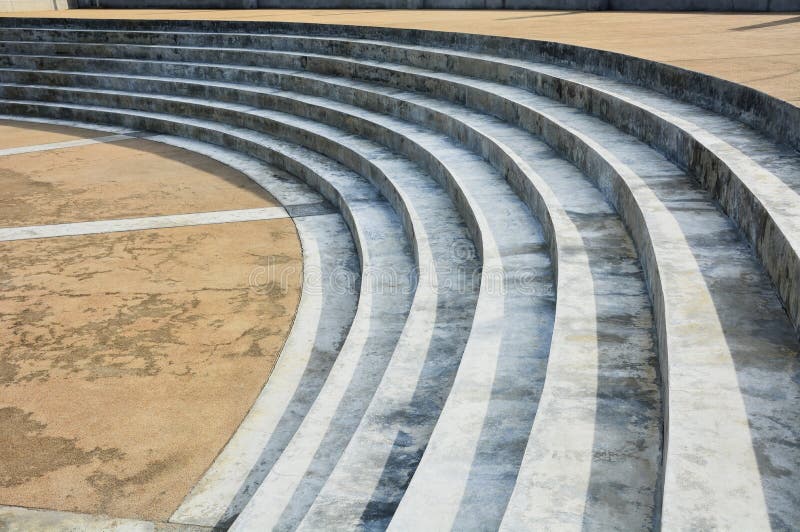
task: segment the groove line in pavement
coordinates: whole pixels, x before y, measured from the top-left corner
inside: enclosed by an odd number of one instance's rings
[[[9,241],[58,237],[166,228],[266,220],[285,218],[290,216],[286,209],[282,207],[257,208],[169,215],[135,218],[92,221],[58,224],[0,228],[0,241]]]
[[[8,156],[36,152],[76,147],[102,143],[108,143],[115,142],[137,138],[142,138],[148,136],[148,134],[135,131],[131,131],[124,134],[117,134],[98,137],[93,138],[33,145],[4,149],[0,149],[0,156]]]

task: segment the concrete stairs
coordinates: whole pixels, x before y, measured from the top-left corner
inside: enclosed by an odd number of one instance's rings
[[[312,317],[291,335],[299,347],[285,352],[250,417],[173,516],[173,523],[252,529],[573,529],[793,528],[800,520],[796,496],[800,472],[800,388],[797,331],[800,324],[800,195],[800,125],[785,121],[783,105],[709,77],[696,87],[680,90],[697,76],[646,64],[628,76],[636,60],[580,49],[505,39],[506,49],[477,36],[327,26],[219,24],[215,29],[198,22],[54,21],[0,20],[0,114],[125,126],[184,138],[199,150],[213,144],[271,164],[295,176],[340,211],[343,217],[308,217],[314,235],[339,235],[304,256],[327,273],[344,263],[357,297],[328,285],[316,296],[303,295],[300,311]],[[356,247],[341,238],[345,223]]]

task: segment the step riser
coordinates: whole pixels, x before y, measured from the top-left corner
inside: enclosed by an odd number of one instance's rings
[[[358,103],[377,111],[389,112],[394,109],[396,115],[416,121],[455,137],[486,158],[507,178],[517,193],[545,223],[545,229],[552,247],[553,263],[558,267],[555,238],[560,232],[553,229],[549,211],[558,202],[551,198],[548,207],[526,173],[509,153],[493,141],[459,121],[441,113],[426,112],[420,107],[408,102],[403,105],[393,105],[394,101],[379,94],[355,91],[346,87],[340,87],[335,97],[349,103]],[[244,101],[249,104],[286,110],[312,117],[324,117],[325,109],[316,110],[310,106],[307,112],[302,104],[299,110],[293,108],[296,104],[282,100],[274,101],[274,96],[263,97],[253,92],[253,99],[242,97],[246,87],[239,91],[231,91],[226,95],[225,90],[202,86],[200,95],[194,92],[191,85],[184,81],[166,82],[89,77],[94,80],[105,88],[120,89],[144,90],[144,86],[130,86],[129,81],[138,84],[151,84],[160,93],[173,93],[225,100]],[[304,79],[303,92],[333,96],[333,89],[316,80]],[[75,78],[88,78],[85,76],[60,76],[50,81],[56,84],[74,84]],[[561,292],[563,298],[568,298],[571,290],[565,287]],[[566,351],[574,352],[575,348],[566,344],[561,347]],[[565,221],[561,221],[563,239],[569,231],[563,229]],[[574,249],[577,245],[571,241],[565,249]],[[235,78],[238,71],[233,70],[228,77]],[[290,82],[281,85],[294,88]],[[163,75],[167,72],[156,72]],[[539,183],[542,188],[547,186]]]
[[[608,196],[608,191],[613,190],[616,196],[611,199],[617,208],[624,207],[623,217],[629,228],[634,228],[632,235],[642,257],[653,300],[657,302],[654,309],[657,323],[663,322],[663,305],[658,304],[662,299],[656,263],[652,252],[649,247],[649,239],[643,215],[626,187],[620,184],[621,180],[613,167],[598,155],[586,157],[586,149],[574,144],[574,140],[568,136],[557,144],[570,147],[582,168],[591,172],[589,175],[601,175],[599,183]],[[45,89],[37,92],[47,93],[46,99],[53,98],[57,101],[77,103],[90,101],[96,104],[127,108],[139,108],[146,111],[160,111],[163,104],[157,101],[149,102],[147,98],[140,98],[133,102],[124,97],[118,101],[113,95],[96,95],[100,98],[88,100],[87,93],[67,93]],[[205,111],[195,111],[197,117],[205,117],[209,111],[219,121],[235,120],[234,125],[247,127],[257,130],[264,130],[263,120],[254,120],[244,117],[244,123],[235,118],[225,118],[226,111],[213,109]],[[193,116],[186,105],[170,104],[169,112],[181,115]],[[662,347],[660,357],[664,378],[668,375],[665,367],[667,358]],[[664,338],[664,327],[659,324],[660,338]],[[31,97],[30,93],[23,92],[18,97]],[[668,399],[665,386],[664,400],[665,404]],[[275,135],[274,130],[264,131]],[[664,345],[665,341],[660,341],[659,346]],[[4,96],[10,95],[0,92]],[[282,127],[279,123],[276,127]],[[613,184],[615,178],[617,182]]]
[[[230,32],[239,34],[237,38],[250,39],[250,34],[274,33],[302,38],[306,36],[328,37],[334,39],[367,39],[392,43],[438,47],[528,61],[539,61],[570,66],[584,71],[625,80],[742,121],[763,132],[772,138],[800,149],[800,108],[744,86],[695,72],[652,61],[620,54],[559,43],[491,36],[402,29],[290,23],[267,23],[188,21],[136,21],[136,25],[126,21],[27,19],[8,19],[0,21],[0,25],[12,28],[45,28],[42,32],[53,31],[67,36],[74,30],[100,29],[145,32],[186,32],[193,34],[205,32]],[[196,38],[191,35],[181,35],[180,38]]]
[[[661,150],[682,168],[689,170],[720,203],[724,210],[743,232],[772,279],[796,329],[800,332],[800,252],[754,194],[717,154],[684,130],[651,112],[607,93],[586,86],[521,67],[473,58],[347,41],[330,44],[328,40],[283,38],[272,36],[261,36],[265,42],[259,43],[255,36],[246,36],[248,44],[270,46],[280,50],[346,55],[375,60],[386,60],[441,72],[451,72],[520,87],[581,109],[595,115]],[[383,69],[335,59],[269,55],[261,63],[280,68],[302,69],[313,72],[378,82],[405,89],[417,90],[456,101],[513,122],[516,117],[523,115],[516,104],[472,88],[460,90],[447,81],[442,82],[407,74],[399,74]],[[183,60],[214,63],[225,62],[212,51],[188,51]],[[126,56],[146,59],[149,55],[145,49],[134,52],[125,51]],[[200,33],[196,38],[200,44],[216,40]],[[107,51],[105,46],[91,47],[85,50],[92,54],[100,52],[95,47]],[[193,74],[218,74],[201,70]],[[259,62],[245,60],[246,65],[255,65]],[[487,97],[495,102],[482,104]],[[51,51],[65,52],[58,46]]]

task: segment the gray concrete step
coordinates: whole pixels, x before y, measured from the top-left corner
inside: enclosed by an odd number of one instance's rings
[[[512,305],[507,311],[510,315],[525,319],[525,312],[534,312],[534,318],[536,314],[535,307],[528,306],[529,310],[525,310],[530,301],[534,303],[541,301],[538,305],[545,305],[545,317],[547,308],[551,309],[548,313],[552,314],[552,303],[549,294],[549,274],[545,273],[549,270],[546,248],[541,240],[541,234],[537,238],[535,232],[531,238],[530,232],[536,227],[529,230],[515,230],[510,233],[504,234],[500,240],[500,250],[494,251],[491,246],[486,248],[496,255],[495,261],[503,260],[508,264],[503,264],[503,270],[493,269],[487,257],[484,253],[484,278],[490,275],[489,283],[483,282],[487,286],[493,286],[498,290],[499,294],[486,293],[490,296],[489,301],[493,299],[501,303],[505,299],[509,305],[512,300],[511,296],[516,297],[519,302]],[[471,176],[479,186],[472,185],[478,190],[470,193],[477,193],[492,203],[493,208],[497,209],[500,198],[500,192],[505,186],[508,205],[498,212],[493,212],[490,220],[498,219],[496,223],[503,224],[493,231],[499,234],[501,228],[506,231],[512,227],[518,227],[519,223],[527,217],[532,221],[529,214],[520,209],[521,204],[502,179],[498,179],[499,190],[492,191],[487,184],[487,180],[484,175],[475,173],[475,167],[480,168],[480,160],[469,161]],[[531,408],[536,404],[523,392],[521,398],[516,401],[518,407],[505,417],[514,418],[519,418],[518,427],[519,436],[516,441],[505,440],[502,444],[517,448],[517,455],[520,456],[524,447],[532,418]],[[526,388],[527,383],[530,379],[529,375],[535,368],[524,370],[529,363],[526,358],[521,359],[516,355],[508,362],[513,364],[507,371],[509,375],[502,375],[503,379],[501,383],[503,387],[513,386],[514,381],[521,392]],[[478,369],[486,365],[486,351],[479,350],[480,346],[493,345],[485,342],[484,336],[489,339],[496,335],[499,343],[502,337],[497,333],[493,331],[489,333],[485,333],[475,337],[484,341],[471,341],[475,345],[471,352],[468,345],[467,353],[475,352],[473,364],[477,364]],[[538,357],[533,358],[533,362],[546,358],[548,343],[540,341],[529,342],[524,339],[528,336],[518,334],[504,342],[511,349],[525,349],[525,345],[531,343],[538,346],[541,353]],[[440,157],[451,165],[464,165],[463,154],[452,145],[444,145],[440,152]],[[533,263],[536,269],[530,270],[531,266],[526,266],[536,255],[526,258],[532,251],[521,251],[534,245],[527,240],[515,243],[514,238],[521,238],[525,239],[538,238],[540,242],[540,251],[536,252],[541,256]],[[548,319],[537,319],[531,319],[532,323],[538,323],[537,327],[531,327],[529,334],[545,335],[548,339],[551,325]],[[515,278],[515,290],[508,294],[502,288],[502,284],[508,274]],[[502,477],[501,482],[505,485],[504,490],[507,496],[513,486],[513,476],[506,473]],[[482,417],[478,416],[475,423],[475,446],[477,441],[483,421]],[[491,390],[493,379],[490,374],[490,378],[482,377],[481,381]],[[482,232],[481,237],[485,247],[492,234],[488,232]],[[426,148],[430,150],[432,142],[436,140],[434,136],[430,135],[425,144]],[[503,503],[498,499],[499,507],[498,519],[502,512]],[[544,292],[544,296],[537,298],[530,298],[538,292]],[[274,508],[274,505],[262,504],[258,508]],[[542,287],[537,288],[529,283],[544,283]],[[271,493],[278,494],[284,494],[286,490],[275,490]],[[532,279],[525,279],[526,269],[527,267],[527,275],[535,274]],[[496,311],[490,311],[485,315],[492,316],[497,316]],[[515,274],[513,268],[523,268],[519,273]],[[513,252],[515,262],[511,262],[510,250]],[[265,112],[259,112],[258,117],[265,117]],[[515,203],[519,205],[515,211],[511,208]],[[285,116],[282,121],[285,125],[289,121]],[[459,182],[454,182],[450,187],[459,186]],[[525,290],[521,290],[526,284],[531,285]],[[492,364],[493,357],[488,359],[488,363]],[[314,127],[313,121],[306,127]],[[528,410],[520,408],[528,404]],[[473,338],[476,325],[473,323]],[[261,487],[261,491],[265,489],[266,484]],[[495,456],[494,460],[502,464]],[[417,137],[424,132],[417,132]],[[470,204],[468,196],[466,205]],[[482,307],[479,301],[479,312]],[[517,312],[509,313],[516,308]],[[511,343],[512,339],[519,343]],[[535,271],[544,269],[541,273]],[[460,183],[463,191],[464,184]],[[521,347],[514,348],[514,344]],[[497,356],[503,355],[501,351]],[[492,172],[487,167],[487,172]],[[491,308],[497,308],[496,304]],[[480,322],[476,318],[476,324]],[[469,463],[466,468],[469,470]],[[489,400],[488,395],[485,400]],[[246,513],[243,517],[247,517]]]
[[[549,122],[561,126],[559,141],[565,154],[583,163],[585,173],[595,178],[625,219],[645,260],[659,326],[662,379],[666,387],[665,464],[661,523],[664,527],[688,528],[699,519],[723,528],[745,524],[754,530],[797,520],[797,507],[787,500],[800,460],[794,432],[800,411],[796,405],[799,390],[794,371],[799,350],[795,332],[767,276],[730,220],[717,207],[712,198],[686,175],[654,150],[599,120],[562,106],[541,111]],[[509,510],[519,519],[509,521],[511,527],[532,517],[530,495],[512,501]],[[744,490],[752,490],[748,497],[764,504],[745,506],[735,502]],[[761,466],[765,463],[782,463],[781,473]],[[530,462],[531,471],[536,468],[541,456]],[[525,463],[519,477],[525,479]]]
[[[643,434],[647,435],[648,445],[642,445],[640,433],[630,433],[624,418],[617,420],[616,438],[608,438],[618,447],[614,449],[605,449],[605,455],[621,456],[625,459],[611,460],[604,464],[595,463],[595,483],[590,490],[595,493],[602,492],[602,484],[598,479],[605,475],[614,478],[614,471],[623,472],[616,475],[625,476],[625,471],[630,469],[630,462],[636,463],[638,471],[649,468],[649,475],[640,472],[635,475],[628,474],[631,495],[625,502],[638,510],[623,513],[627,519],[632,519],[639,524],[647,522],[652,518],[652,504],[656,481],[659,440],[658,436],[659,404],[657,398],[657,390],[654,385],[653,354],[652,349],[646,349],[642,352],[634,351],[629,355],[633,358],[623,361],[635,376],[626,376],[641,386],[639,396],[633,387],[627,396],[619,393],[606,399],[605,412],[626,412],[628,416],[636,416],[640,419],[651,419],[651,425],[643,427]],[[530,163],[526,173],[533,174],[530,166],[540,168],[542,159],[553,159],[554,155],[545,148],[539,153],[524,150],[530,144],[539,144],[541,149],[541,144],[526,133],[509,127],[501,122],[471,112],[478,125],[478,130],[488,128],[488,133],[483,133],[486,145],[482,150],[489,156],[491,147],[497,145],[497,138],[504,138],[505,142],[518,146],[517,150],[527,156]],[[597,409],[597,399],[593,391],[596,390],[597,370],[596,365],[593,370],[582,372],[583,382],[575,382],[575,392],[584,395],[579,399],[588,403],[588,409],[581,410],[566,408],[567,412],[582,412],[583,423],[589,429],[582,432],[591,438],[583,441],[584,460],[589,463],[598,462],[592,458],[593,448],[591,437],[595,423],[595,413]],[[650,346],[649,333],[651,318],[646,315],[620,337],[601,327],[593,329],[588,339],[589,345],[595,349],[598,343],[598,338],[626,338],[630,345]],[[610,289],[602,288],[606,300],[598,304],[610,309],[618,309],[637,304],[635,298],[630,297],[634,291],[626,287],[625,283],[611,277],[607,282],[611,285],[623,286],[623,293],[614,298]],[[563,290],[561,293],[562,307],[569,307],[585,309],[587,314],[574,316],[574,322],[594,322],[597,318],[594,307],[588,307],[577,302],[570,305],[568,299],[570,295],[583,298],[584,291]],[[584,182],[586,188],[592,190],[591,185],[586,184],[575,169],[563,176],[564,168],[569,165],[563,165],[559,170],[544,173],[554,182],[554,186],[560,186],[564,191],[575,186],[570,184],[574,181]],[[471,114],[459,106],[450,106],[450,108],[440,109],[437,119],[440,120],[444,129],[457,127],[455,122],[451,120],[448,126],[448,112],[454,116]],[[588,513],[597,515],[597,520],[609,519],[608,515],[600,517],[604,514],[610,514],[609,508],[602,508],[608,505],[608,499],[597,495],[597,502]],[[417,96],[401,100],[410,110],[410,116],[425,116],[424,113],[413,113],[413,106],[421,107],[423,97]],[[600,209],[600,215],[605,218],[609,218],[610,212],[598,194],[596,209]],[[506,154],[506,158],[495,161],[502,172],[502,165],[517,165],[512,156]],[[580,221],[574,219],[560,227],[561,240],[566,240],[570,225]],[[566,279],[570,259],[565,256],[559,269]],[[575,353],[578,346],[574,340],[571,345],[561,345],[564,353]],[[627,239],[621,225],[617,221],[616,236],[624,243]],[[646,298],[638,300],[639,309],[631,312],[647,312]],[[576,247],[584,254],[582,239],[578,238],[577,243],[563,248],[568,249]],[[626,352],[618,344],[616,348],[609,345],[605,352]],[[426,109],[431,110],[430,105],[442,107],[443,103],[429,99]],[[524,186],[518,185],[519,191],[522,197],[533,194],[530,190],[526,193]],[[572,375],[576,375],[575,371],[576,362],[570,361],[567,366]],[[643,296],[643,284],[641,278],[634,280]],[[606,256],[616,264],[620,264],[624,258]],[[587,269],[581,282],[591,281],[591,275]],[[474,500],[473,504],[485,512],[486,504],[474,504],[480,501]],[[579,427],[578,419],[572,419],[570,425],[574,428]],[[594,259],[595,272],[600,271],[599,261]],[[636,378],[643,376],[634,374],[635,371],[644,371],[646,378]],[[553,210],[558,208],[558,200],[551,200]],[[606,434],[614,424],[610,420],[606,425]],[[611,330],[614,320],[609,320],[605,327]],[[614,400],[620,401],[622,406],[611,407]],[[637,334],[644,334],[644,340],[635,340]],[[595,235],[587,236],[585,229],[583,239],[591,239]],[[568,193],[563,201],[576,197]],[[122,83],[114,86],[123,86],[131,81],[127,79]],[[547,183],[539,183],[539,188],[547,188]],[[585,500],[585,494],[575,491],[580,494],[580,501]],[[564,413],[559,410],[559,419],[564,419]],[[443,512],[437,512],[429,515],[443,516]],[[556,333],[557,338],[562,333],[557,326]],[[583,211],[590,202],[583,201]],[[226,72],[233,72],[233,67],[228,67]],[[69,80],[59,79],[57,83],[63,83]],[[535,202],[532,198],[529,204],[535,207]],[[460,136],[465,138],[469,135],[462,132]],[[590,367],[595,362],[589,357]],[[395,92],[392,98],[401,98]],[[595,455],[600,456],[601,451],[594,451]],[[165,86],[160,91],[171,90]],[[149,83],[153,83],[157,80],[150,78]],[[521,179],[527,179],[524,171]],[[457,509],[458,499],[453,503]],[[309,108],[315,105],[308,101]],[[242,86],[243,91],[251,89]],[[324,87],[318,92],[325,93]],[[477,135],[476,129],[470,130]],[[318,112],[312,108],[311,113]],[[108,81],[112,78],[101,78]],[[595,248],[603,248],[599,244]],[[638,452],[630,451],[637,448]],[[591,415],[585,415],[586,410]],[[573,441],[578,445],[578,439]],[[398,104],[397,108],[404,108]],[[580,280],[580,276],[573,276]],[[628,449],[627,453],[621,449]],[[630,254],[627,260],[631,261]],[[578,282],[573,278],[573,283]],[[613,366],[614,362],[608,361]],[[647,372],[651,377],[646,377]],[[287,105],[281,107],[287,109]],[[462,122],[462,128],[466,127]],[[500,156],[496,154],[495,159]],[[584,219],[583,223],[589,221]]]
[[[459,275],[464,276],[466,273],[466,277],[465,281],[469,283],[475,280],[474,276],[469,275],[468,271],[464,271],[456,268],[454,273],[450,275]],[[445,355],[445,359],[450,359],[450,363],[452,367],[456,367],[452,363],[457,362],[457,356],[449,355],[450,347],[440,354]],[[277,494],[282,495],[288,492],[286,490],[277,489],[272,491],[273,494]],[[385,153],[384,155],[378,154],[373,154],[379,161],[388,157]],[[460,287],[459,285],[458,290],[461,291],[467,291],[471,288],[469,286],[465,287]],[[448,257],[447,258],[450,262],[449,266],[452,267],[454,266],[452,258]],[[442,384],[441,382],[437,382],[437,386],[439,386],[439,393],[441,394],[442,390],[441,386]],[[437,380],[441,380],[441,371],[439,371],[437,376]],[[306,442],[306,446],[310,438],[303,438],[302,440]],[[269,508],[274,508],[276,505],[263,505]],[[454,344],[452,337],[449,342],[450,345]],[[463,307],[459,306],[460,311],[463,315]],[[286,476],[281,476],[280,479],[285,480]],[[435,219],[437,215],[433,214],[432,218]],[[435,420],[435,416],[432,417],[431,421]],[[288,493],[291,494],[293,490],[289,490]],[[284,451],[284,456],[285,456],[288,451]],[[432,215],[428,212],[429,217]],[[448,325],[452,326],[453,322]],[[369,149],[368,145],[365,149]],[[420,331],[416,331],[417,335]],[[402,167],[397,169],[402,170]],[[454,251],[451,249],[447,251]],[[452,336],[452,331],[450,332],[451,336]],[[372,149],[374,153],[374,148],[372,148]],[[450,233],[454,233],[451,230]],[[455,280],[458,282],[458,279]],[[380,162],[377,164],[381,164]],[[280,466],[280,462],[278,465]]]
[[[274,22],[175,20],[67,20],[6,17],[0,23],[4,27],[9,28],[132,31],[140,32],[199,33],[274,34],[302,37],[310,36],[334,39],[369,39],[381,42],[431,46],[489,54],[497,56],[571,66],[586,71],[625,80],[640,86],[652,88],[681,100],[695,103],[744,122],[780,141],[800,149],[800,108],[764,94],[745,86],[666,64],[622,54],[561,43],[486,35],[464,34],[410,29]]]
[[[624,513],[627,519],[632,519],[637,523],[649,522],[652,516],[652,505],[659,442],[658,431],[659,408],[653,368],[653,350],[648,348],[651,344],[649,327],[651,323],[642,278],[633,279],[634,286],[639,286],[640,298],[635,298],[636,289],[628,287],[629,281],[622,281],[615,275],[609,276],[610,272],[603,273],[602,259],[591,256],[592,274],[588,271],[589,265],[581,275],[570,275],[570,271],[577,269],[569,263],[577,261],[587,262],[586,258],[570,258],[568,250],[575,249],[581,254],[586,254],[583,242],[594,249],[590,255],[606,252],[603,258],[617,264],[634,261],[631,274],[639,275],[631,245],[620,223],[616,221],[615,229],[610,232],[591,229],[592,219],[586,218],[592,203],[586,198],[578,199],[576,195],[575,182],[582,183],[588,194],[593,188],[574,168],[555,160],[555,155],[528,134],[499,121],[437,100],[426,99],[418,95],[403,95],[393,91],[386,91],[391,93],[391,98],[400,99],[396,107],[408,109],[410,116],[427,116],[423,113],[415,112],[413,108],[423,106],[430,113],[438,112],[437,119],[444,131],[452,131],[460,125],[463,130],[469,127],[463,120],[470,117],[476,125],[469,130],[476,135],[483,135],[484,145],[475,149],[492,159],[491,150],[499,145],[514,146],[524,160],[517,164],[514,154],[509,147],[494,156],[497,169],[504,172],[504,165],[517,165],[522,182],[516,185],[519,194],[535,209],[537,189],[546,189],[550,186],[530,169],[535,166],[555,188],[561,188],[561,198],[550,198],[549,207],[553,214],[542,213],[545,217],[556,218],[555,211],[563,211],[559,205],[560,200],[571,206],[576,200],[579,212],[559,225],[559,230],[553,232],[560,235],[562,246],[559,269],[563,279],[571,279],[570,283],[573,289],[560,291],[561,308],[581,309],[585,312],[572,315],[572,323],[565,331],[575,327],[575,323],[589,322],[594,323],[605,311],[631,313],[635,316],[644,312],[624,334],[620,334],[616,319],[610,316],[598,327],[593,327],[585,341],[588,345],[582,348],[593,354],[598,343],[603,344],[603,338],[617,339],[615,348],[613,342],[602,348],[604,353],[627,353],[631,358],[616,362],[630,368],[631,373],[624,377],[637,383],[627,395],[619,392],[606,398],[601,410],[608,412],[624,412],[639,419],[652,419],[651,424],[642,428],[642,433],[630,433],[623,418],[617,420],[616,436],[608,439],[621,448],[593,452],[596,456],[605,455],[621,456],[625,458],[608,461],[603,467],[596,463],[595,482],[590,491],[599,493],[603,491],[602,484],[598,479],[605,475],[615,476],[613,472],[618,471],[617,475],[625,476],[625,471],[630,469],[630,461],[634,461],[640,473],[629,479],[631,498],[626,502],[638,510]],[[575,386],[576,393],[583,394],[582,401],[591,403],[588,411],[594,413],[597,409],[597,398],[594,393],[598,377],[596,369],[582,373],[585,382]],[[595,191],[595,209],[601,223],[606,226],[613,223],[614,216],[599,194]],[[577,298],[584,299],[586,293],[592,290],[592,275],[603,297],[603,302],[598,301],[599,310],[581,303]],[[609,502],[603,496],[597,496],[597,502],[591,510],[602,521],[601,515],[609,510],[602,507]],[[571,244],[566,245],[573,224],[584,224],[584,231]],[[576,353],[581,346],[573,341],[559,344],[565,353]],[[589,429],[587,434],[592,435],[595,422],[595,416],[584,416],[583,422]],[[627,351],[619,343],[626,338],[629,346],[642,346],[643,351]],[[592,441],[585,443],[585,460],[592,461]],[[588,283],[588,291],[573,291],[577,282]],[[65,84],[71,81],[61,77],[49,80],[55,84]],[[616,256],[609,250],[626,249],[627,255]],[[609,418],[603,433],[608,434],[614,423]],[[113,81],[114,76],[106,77],[94,76],[94,80]],[[111,86],[124,86],[131,81],[126,79]],[[307,102],[312,114],[317,114],[312,102]],[[641,445],[641,434],[646,435],[647,445]],[[334,94],[323,86],[317,92]],[[525,171],[519,170],[519,164],[525,166],[525,159],[529,163]],[[607,247],[609,237],[617,245],[611,248]],[[230,77],[235,70],[229,66],[226,71]],[[563,334],[557,324],[556,331],[557,338]],[[644,467],[650,469],[650,475],[641,473]],[[550,171],[543,170],[542,165],[545,160]],[[458,136],[465,138],[469,136],[464,130]],[[622,290],[621,294],[614,294],[614,287]],[[164,86],[159,90],[164,91],[175,89]],[[578,419],[573,419],[571,425],[578,426]],[[615,362],[609,358],[609,367],[613,367]],[[575,303],[570,303],[569,296],[576,298]],[[574,361],[569,369],[574,374]],[[150,78],[148,83],[156,83],[156,79]],[[615,401],[620,401],[622,405],[611,405]],[[597,280],[605,274],[606,281]],[[289,109],[289,105],[281,105],[282,109]],[[589,364],[594,364],[594,360],[589,356]],[[621,451],[622,447],[628,449],[627,453]],[[591,243],[599,238],[601,243]],[[252,89],[242,86],[243,91]],[[454,115],[452,121],[447,113]],[[636,335],[645,335],[639,340]],[[636,485],[637,480],[645,485]],[[340,499],[337,508],[342,508]],[[564,413],[560,411],[559,416],[563,418]],[[538,144],[539,149],[531,149]],[[429,123],[432,128],[437,124]]]
[[[437,47],[301,36],[147,32],[108,33],[36,31],[30,39],[62,38],[62,44],[1,42],[4,82],[47,83],[144,92],[146,84],[176,96],[154,98],[104,91],[2,86],[5,97],[95,102],[191,115],[200,110],[217,120],[267,131],[298,142],[309,136],[330,155],[336,152],[331,125],[371,138],[417,162],[450,193],[483,255],[483,282],[473,327],[451,389],[418,467],[424,436],[383,470],[379,461],[408,440],[386,427],[385,415],[408,404],[408,389],[388,376],[406,379],[424,366],[423,359],[397,350],[348,441],[282,527],[385,527],[393,513],[396,529],[481,525],[517,529],[535,524],[647,528],[648,518],[661,513],[661,526],[789,527],[800,519],[791,497],[798,475],[797,334],[769,282],[774,281],[791,315],[796,316],[796,206],[797,153],[719,115],[640,88],[566,68]],[[524,315],[531,302],[490,296],[486,269],[498,257],[514,258],[500,245],[521,246],[499,228],[526,218],[522,210],[494,213],[497,197],[511,207],[514,192],[545,225],[538,242],[548,241],[559,279],[547,371],[521,401],[512,390],[525,390],[518,375],[506,376],[502,360],[512,372],[523,367],[502,344],[514,328],[483,325],[482,316]],[[637,249],[653,303],[665,400],[664,485],[660,494],[656,484],[658,406],[642,273],[633,266]],[[358,167],[352,153],[371,148],[350,137],[350,151],[339,160],[375,180],[373,167]],[[716,199],[749,239],[766,271],[754,259],[729,219],[714,206]],[[499,341],[490,361],[479,360],[473,345],[489,346]],[[595,190],[577,170],[555,159],[543,141],[598,185]],[[603,497],[612,485],[627,487],[622,502]],[[38,72],[32,69],[81,69],[110,75]],[[445,134],[487,160],[488,164],[430,131]],[[187,95],[222,102],[215,107],[190,101]],[[288,111],[294,115],[250,109],[240,103]],[[619,219],[603,204],[598,188],[619,213]],[[622,333],[638,335],[634,342],[609,337]],[[698,176],[711,195],[696,187],[690,176]],[[46,58],[74,52],[89,58]],[[89,44],[101,34],[113,44]],[[629,265],[621,279],[614,278],[621,263]],[[674,164],[630,134],[664,152]],[[594,308],[588,308],[585,295],[594,293]],[[404,471],[415,474],[405,490]],[[423,435],[431,421],[413,427]],[[508,414],[517,419],[504,434]],[[281,514],[263,522],[281,523]]]
[[[340,214],[293,216],[302,243],[304,286],[293,327],[267,383],[237,431],[202,478],[198,481],[169,520],[175,523],[211,526],[231,520],[246,503],[276,459],[276,454],[286,446],[286,438],[294,434],[318,395],[343,345],[353,321],[358,301],[359,260],[348,228]],[[280,179],[258,171],[263,163],[233,151],[187,139],[155,135],[151,140],[165,142],[207,155],[243,172],[263,186],[283,205],[313,205],[325,200],[306,185],[284,174]],[[350,280],[352,286],[336,283],[335,279]],[[262,282],[271,281],[266,271]]]
[[[800,224],[793,214],[800,206],[797,190],[800,185],[800,155],[796,150],[777,147],[774,142],[733,120],[646,89],[565,67],[467,52],[463,50],[364,40],[277,35],[143,32],[114,32],[103,35],[102,40],[112,43],[118,39],[147,46],[131,51],[131,57],[145,57],[147,47],[169,44],[186,46],[235,48],[239,46],[291,52],[348,56],[337,58],[338,68],[355,58],[381,63],[394,62],[421,68],[488,79],[527,88],[594,113],[661,149],[703,183],[747,236],[768,271],[792,317],[796,328],[800,328]],[[31,39],[58,39],[92,43],[103,32],[58,30],[51,32],[38,30]],[[316,65],[312,56],[305,68],[330,73],[330,66]],[[103,45],[88,44],[88,54],[102,53]],[[12,37],[25,38],[25,30],[9,30]],[[63,52],[64,47],[48,48],[43,48]],[[377,79],[372,72],[367,79]]]

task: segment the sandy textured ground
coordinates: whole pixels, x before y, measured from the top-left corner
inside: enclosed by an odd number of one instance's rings
[[[800,105],[800,15],[794,14],[590,12],[546,11],[332,10],[241,10],[237,11],[181,10],[72,10],[7,14],[17,16],[60,16],[103,18],[259,20],[347,24],[413,28],[491,34],[557,41],[616,51],[665,62],[739,82]]]
[[[39,124],[31,122],[4,120],[0,120],[0,149],[15,148],[34,145],[71,141],[94,138],[104,133],[93,130],[76,128],[47,124]]]
[[[0,226],[20,226],[186,213],[275,206],[275,202],[263,189],[240,173],[211,159],[171,146],[141,139],[121,141],[0,157],[0,179],[5,184],[0,198]]]
[[[269,375],[291,325],[299,299],[302,271],[300,243],[291,219],[274,220],[9,242],[0,242],[0,424],[0,504],[166,520],[233,434]],[[262,206],[272,202],[247,184],[242,175],[202,157],[138,139],[126,147],[108,144],[0,158],[1,167],[33,175],[57,184],[51,204],[30,202],[27,221],[51,219],[92,219],[127,214],[164,213]],[[12,212],[13,200],[0,205],[3,223],[25,219],[26,209]],[[26,197],[21,185],[1,198]],[[252,288],[249,278],[257,271],[260,284]],[[107,187],[104,179],[119,179],[119,185]],[[268,284],[271,271],[281,283]],[[24,156],[26,164],[8,162]],[[56,135],[82,133],[59,130]]]

